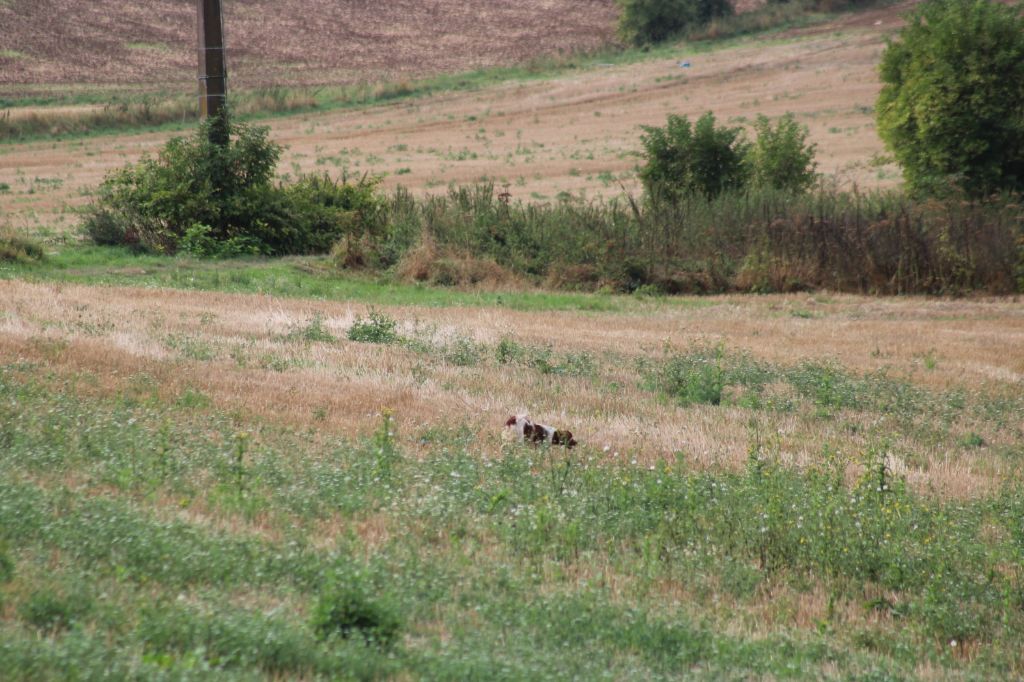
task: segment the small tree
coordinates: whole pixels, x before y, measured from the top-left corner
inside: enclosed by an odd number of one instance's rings
[[[155,158],[147,156],[108,175],[100,187],[98,199],[86,216],[85,229],[98,243],[133,243],[146,250],[174,253],[187,234],[192,244],[219,244],[230,242],[241,251],[260,250],[271,252],[272,232],[285,222],[281,207],[275,205],[271,180],[282,148],[268,139],[268,128],[228,123],[225,110],[220,116],[204,120],[194,135],[170,139]],[[211,141],[212,128],[223,129],[230,133],[231,141],[221,144]]]
[[[636,45],[641,45],[663,41],[688,29],[706,24],[715,18],[732,14],[734,9],[728,0],[618,0],[621,7],[619,31],[623,39]]]
[[[752,180],[755,185],[799,193],[807,191],[817,179],[815,156],[816,145],[807,143],[808,129],[797,122],[792,114],[787,114],[778,120],[774,128],[766,116],[760,114],[754,125],[757,137],[749,156]]]
[[[698,193],[712,199],[724,190],[742,188],[748,180],[748,168],[744,160],[751,146],[745,140],[742,129],[716,126],[714,115],[708,111],[693,125],[684,117],[669,115],[665,128],[645,126],[642,138],[647,164],[640,171],[640,177],[649,195],[674,200],[687,194]]]
[[[876,107],[879,134],[904,169],[905,178],[912,189],[932,193],[954,185],[976,198],[1000,190],[1024,190],[1024,22],[1019,7],[1006,6],[985,0],[930,0],[918,8],[897,38],[885,49],[880,67],[883,86]]]
[[[367,175],[355,182],[335,181],[325,175],[305,175],[285,187],[274,182],[274,172],[282,148],[268,137],[269,129],[231,122],[220,116],[205,120],[193,136],[171,138],[155,158],[148,156],[107,176],[85,218],[84,229],[97,244],[129,244],[143,250],[169,254],[183,252],[196,256],[274,255],[327,253],[340,238],[375,240],[384,227],[384,206],[376,191],[380,179]],[[211,133],[214,128],[229,136],[226,142]]]

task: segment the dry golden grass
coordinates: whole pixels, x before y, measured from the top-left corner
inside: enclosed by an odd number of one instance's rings
[[[208,397],[214,408],[237,412],[242,418],[353,436],[369,434],[385,408],[395,411],[404,446],[415,451],[425,430],[470,426],[483,456],[499,452],[501,423],[508,414],[527,411],[538,420],[570,428],[593,456],[648,466],[679,453],[698,468],[737,469],[745,463],[752,439],[751,417],[770,438],[783,462],[800,467],[816,461],[826,443],[853,457],[884,437],[890,442],[892,467],[915,487],[968,497],[994,489],[1011,471],[1002,457],[987,454],[999,446],[1013,446],[1022,425],[984,435],[990,448],[970,450],[896,428],[886,415],[845,412],[826,419],[803,409],[788,413],[759,413],[733,406],[680,407],[643,388],[637,360],[655,361],[696,344],[716,344],[779,364],[794,365],[805,359],[835,360],[857,374],[882,369],[935,393],[961,387],[970,394],[1015,391],[1024,381],[1024,311],[1014,300],[943,300],[797,296],[719,297],[696,302],[638,303],[635,314],[520,312],[491,308],[390,308],[383,312],[400,321],[400,332],[437,345],[459,336],[487,346],[487,357],[475,366],[459,367],[435,353],[347,341],[346,330],[367,308],[358,304],[282,300],[258,296],[9,282],[0,282],[0,361],[34,360],[60,376],[78,376],[78,389],[108,396],[151,388],[170,401],[190,390]],[[549,346],[557,353],[588,351],[599,366],[593,377],[555,376],[498,364],[493,358],[494,346],[504,337],[531,346]],[[317,315],[336,342],[304,342],[296,336]],[[953,428],[954,435],[984,428],[966,420]]]

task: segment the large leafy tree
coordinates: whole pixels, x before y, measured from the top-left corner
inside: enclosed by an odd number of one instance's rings
[[[900,164],[910,188],[931,194],[956,187],[974,198],[1003,190],[1024,190],[1024,22],[1020,6],[1007,6],[987,0],[929,0],[910,16],[908,24],[884,52],[880,69],[883,86],[876,108],[879,133]]]

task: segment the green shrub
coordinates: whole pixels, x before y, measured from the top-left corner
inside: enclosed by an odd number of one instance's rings
[[[324,325],[324,318],[322,314],[317,311],[303,326],[294,328],[288,333],[288,338],[314,343],[319,342],[328,343],[332,343],[337,340]]]
[[[904,169],[904,177],[913,189],[930,193],[948,190],[951,184],[976,197],[1003,190],[1024,190],[1024,76],[1024,19],[1019,8],[985,0],[931,0],[917,8],[897,38],[884,51],[880,68],[883,85],[876,108],[879,134]]]
[[[366,320],[358,315],[347,333],[347,339],[354,341],[367,343],[388,344],[396,343],[400,338],[397,332],[397,322],[385,314],[371,309]]]
[[[178,243],[177,248],[181,252],[201,258],[227,258],[248,255],[259,255],[262,249],[260,242],[252,237],[242,235],[229,238],[225,240],[218,240],[213,234],[214,230],[210,226],[199,223],[195,223],[185,231]]]
[[[355,182],[351,182],[344,176],[338,181],[325,174],[314,174],[300,176],[297,182],[284,188],[296,227],[301,234],[306,235],[306,245],[309,251],[323,253],[331,250],[335,243],[344,238],[351,244],[356,244],[362,238],[375,238],[382,232],[384,202],[376,193],[381,178],[365,175]],[[350,250],[345,266],[377,265],[377,258],[363,250]]]
[[[496,346],[495,353],[496,361],[500,364],[508,364],[516,362],[525,356],[526,352],[525,348],[514,340],[507,337],[503,337]]]
[[[0,540],[0,584],[9,582],[14,578],[15,572],[15,564],[9,553],[6,543]]]
[[[773,126],[768,118],[760,115],[754,125],[758,137],[753,144],[746,142],[741,128],[717,127],[713,113],[708,112],[692,126],[686,118],[670,115],[666,127],[644,127],[645,133],[642,138],[647,164],[641,169],[640,176],[650,197],[675,201],[694,193],[711,199],[725,191],[743,189],[751,182],[756,186],[796,193],[806,192],[816,181],[814,156],[817,145],[807,143],[808,132],[790,113],[783,117]]]
[[[703,25],[715,18],[733,14],[732,4],[726,0],[619,0],[621,11],[619,26],[619,33],[623,39],[636,45],[659,42],[679,34],[685,30]]]
[[[720,348],[696,348],[686,355],[677,356],[668,362],[659,376],[651,378],[652,383],[659,385],[664,392],[675,399],[683,406],[698,404],[721,405],[723,392],[728,382],[726,374],[723,368],[724,350]]]
[[[341,578],[326,589],[317,602],[312,619],[312,626],[318,637],[322,639],[339,636],[345,639],[360,638],[367,644],[386,649],[394,644],[402,629],[402,621],[394,606],[381,598],[371,598],[359,575],[354,573]]]
[[[483,348],[470,338],[459,336],[454,339],[443,348],[443,356],[446,361],[456,366],[463,367],[469,367],[477,365],[483,357]]]
[[[900,191],[842,192],[823,185],[804,195],[757,185],[724,192],[712,199],[680,190],[673,201],[631,202],[624,200],[538,204],[501,201],[491,185],[450,188],[445,194],[412,200],[406,192],[395,193],[386,207],[388,224],[401,223],[402,242],[422,245],[406,253],[398,272],[414,265],[426,272],[433,270],[424,261],[455,252],[496,263],[501,268],[551,288],[678,293],[717,293],[731,290],[769,292],[825,288],[866,293],[920,293],[955,294],[976,290],[1007,294],[1024,288],[1024,218],[1021,205],[1012,201],[965,203],[958,201],[917,201]]]
[[[67,629],[88,615],[92,609],[92,602],[85,593],[69,594],[63,591],[45,588],[32,592],[18,607],[18,614],[21,620],[44,632]]]
[[[744,187],[748,179],[748,169],[744,160],[751,146],[745,141],[742,129],[716,126],[715,117],[708,111],[692,126],[686,117],[669,115],[665,128],[645,126],[642,142],[647,163],[640,171],[640,177],[649,195],[676,201],[683,195],[697,193],[711,199],[726,190]]]
[[[807,143],[808,129],[798,124],[792,114],[787,114],[778,120],[774,128],[766,116],[759,115],[754,125],[757,137],[749,152],[752,182],[756,185],[797,193],[805,192],[813,186],[817,178],[815,157],[816,145]]]
[[[156,158],[147,157],[108,176],[100,187],[98,200],[89,208],[83,228],[97,244],[125,244],[160,253],[184,252],[201,257],[326,253],[343,236],[374,236],[380,231],[383,201],[375,194],[379,179],[365,176],[356,182],[315,174],[300,177],[296,183],[284,187],[273,184],[274,172],[282,148],[268,138],[268,128],[234,123],[226,124],[231,139],[224,146],[210,141],[209,134],[216,122],[206,120],[191,138],[175,137],[167,143]]]
[[[0,262],[10,261],[24,263],[38,262],[45,259],[45,253],[42,247],[36,242],[28,238],[4,231],[0,231]]]
[[[212,126],[224,124],[212,119],[204,122],[193,136],[171,138],[155,158],[147,157],[108,176],[101,185],[98,200],[91,208],[85,223],[86,232],[104,242],[134,243],[147,250],[172,253],[178,250],[179,243],[189,230],[193,230],[191,244],[206,247],[208,240],[222,242],[241,237],[255,239],[266,252],[280,252],[293,241],[287,231],[287,211],[270,183],[282,148],[267,139],[268,129],[239,124],[228,124],[231,141],[225,145],[214,144],[209,138]],[[196,230],[195,225],[207,226],[209,230]]]

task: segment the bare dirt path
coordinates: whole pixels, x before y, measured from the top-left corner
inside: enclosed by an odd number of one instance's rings
[[[877,64],[886,40],[909,4],[873,11],[867,20],[844,17],[834,23],[777,37],[743,41],[709,52],[690,54],[684,45],[672,57],[625,65],[588,67],[549,80],[514,82],[477,92],[451,93],[362,110],[341,110],[270,120],[273,138],[288,147],[279,172],[292,175],[314,171],[386,174],[385,186],[405,185],[416,192],[443,191],[446,185],[486,181],[508,185],[515,200],[552,201],[562,192],[587,199],[636,190],[635,171],[641,126],[663,124],[668,113],[696,116],[711,109],[720,120],[738,125],[750,124],[759,113],[774,117],[791,111],[808,126],[818,147],[819,170],[843,183],[867,188],[892,185],[899,180],[898,170],[886,160],[874,126],[872,108],[879,89]],[[0,188],[0,212],[18,229],[62,233],[77,221],[71,211],[89,201],[87,195],[109,171],[159,148],[168,134],[143,134],[0,146]]]

